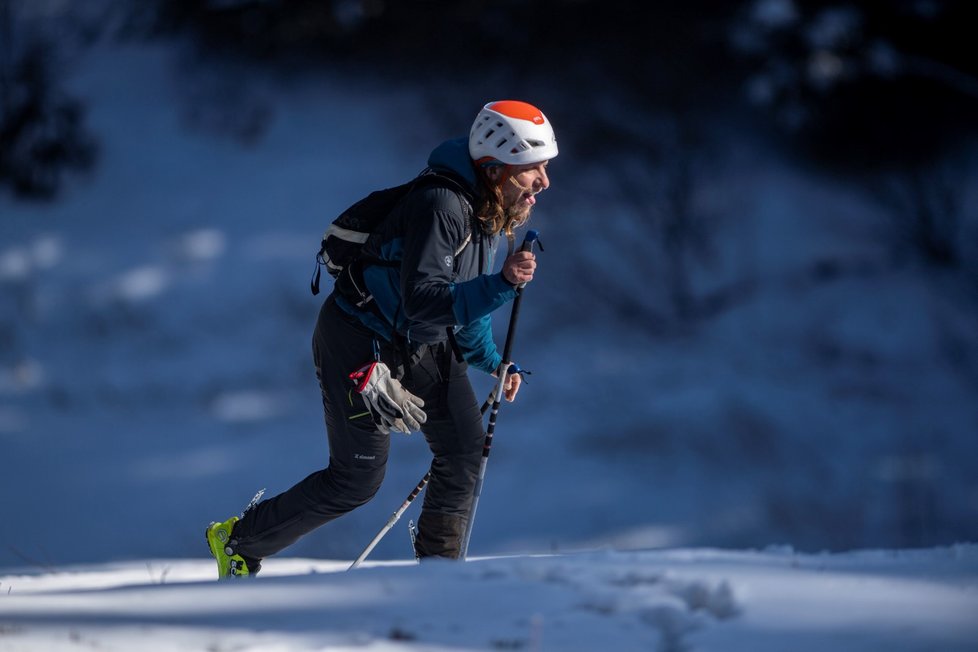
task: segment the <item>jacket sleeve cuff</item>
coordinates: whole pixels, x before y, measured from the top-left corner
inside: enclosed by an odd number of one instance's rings
[[[501,271],[496,274],[492,275],[498,277],[499,285],[503,290],[507,290],[512,291],[517,288],[517,284],[513,284],[508,281],[505,277]]]

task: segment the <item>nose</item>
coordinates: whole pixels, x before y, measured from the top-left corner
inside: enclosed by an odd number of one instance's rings
[[[534,182],[534,186],[538,188],[538,192],[549,188],[549,178],[547,174],[546,169],[543,165],[538,168],[538,175]]]

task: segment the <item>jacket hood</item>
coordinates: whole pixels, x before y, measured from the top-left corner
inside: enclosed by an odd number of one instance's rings
[[[434,169],[448,170],[466,181],[474,191],[477,186],[477,180],[468,148],[468,139],[463,137],[446,141],[442,143],[431,152],[428,161],[428,166]]]

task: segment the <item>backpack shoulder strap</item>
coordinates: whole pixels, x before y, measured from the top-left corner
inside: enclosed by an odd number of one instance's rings
[[[466,235],[463,241],[454,253],[455,257],[459,255],[471,241],[472,237],[474,213],[472,205],[473,201],[472,192],[457,174],[446,171],[427,168],[414,180],[427,186],[431,185],[444,187],[454,192],[458,198],[462,212],[466,219],[467,227]]]

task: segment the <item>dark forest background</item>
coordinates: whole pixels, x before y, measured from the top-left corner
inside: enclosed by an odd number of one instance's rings
[[[272,67],[285,76],[339,68],[422,85],[432,80],[489,81],[498,77],[559,109],[563,137],[596,156],[637,139],[626,124],[603,124],[601,107],[608,103],[625,104],[634,111],[674,111],[694,122],[699,116],[749,118],[801,156],[845,173],[930,165],[954,153],[965,135],[974,136],[978,98],[978,64],[970,34],[974,24],[973,3],[932,0],[853,2],[766,0],[734,2],[636,3],[622,0],[458,1],[168,0],[156,2],[103,1],[70,8],[64,3],[1,0],[0,11],[0,106],[2,110],[3,180],[21,194],[45,196],[56,190],[53,168],[93,163],[95,144],[84,135],[84,107],[65,93],[60,82],[73,56],[101,39],[184,39],[193,45],[193,57],[232,60],[243,66]],[[27,170],[33,165],[52,168],[49,172]]]
[[[169,0],[153,2],[102,1],[73,6],[60,2],[0,0],[0,183],[21,198],[54,198],[64,174],[97,166],[98,141],[86,128],[84,103],[64,88],[74,60],[100,40],[179,41],[188,45],[184,64],[189,74],[201,60],[242,70],[257,69],[286,77],[338,71],[430,89],[432,110],[471,112],[471,103],[437,96],[450,86],[519,89],[549,110],[568,149],[597,167],[626,153],[644,165],[690,159],[709,140],[709,124],[737,125],[821,174],[835,175],[864,188],[891,209],[912,250],[930,265],[960,266],[967,222],[961,181],[974,169],[971,151],[978,124],[978,58],[973,56],[974,3],[932,0],[860,2],[757,0],[734,2],[637,3],[620,0],[492,0],[385,2],[378,0]],[[229,93],[188,99],[190,121],[226,132],[246,144],[260,137],[272,109],[249,96],[246,85]],[[625,116],[668,115],[678,127],[668,141]]]

